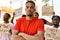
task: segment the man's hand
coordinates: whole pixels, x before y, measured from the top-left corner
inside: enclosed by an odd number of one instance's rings
[[[30,35],[23,33],[19,33],[20,36],[22,36],[27,40],[44,40],[44,32],[42,31],[38,31],[38,33],[34,35]]]
[[[19,35],[21,36],[18,35],[19,32],[15,30],[12,32],[12,40],[26,40],[23,36]]]

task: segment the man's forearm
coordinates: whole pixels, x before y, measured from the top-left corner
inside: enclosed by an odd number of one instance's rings
[[[22,33],[20,33],[20,36],[22,36],[27,40],[32,40],[37,39],[32,36]]]
[[[21,33],[19,34],[25,38],[25,39],[30,40],[44,40],[39,36],[32,36],[27,34]]]
[[[26,40],[24,37],[17,35],[12,35],[12,40]]]

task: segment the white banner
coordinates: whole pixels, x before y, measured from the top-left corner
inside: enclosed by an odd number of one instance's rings
[[[22,14],[22,8],[18,8],[20,9],[16,9],[15,12],[15,17],[21,16]]]
[[[53,11],[53,6],[43,6],[42,9],[42,15],[45,16],[49,16],[53,15],[54,9]]]
[[[0,24],[0,33],[3,33],[10,34],[10,25],[8,24]]]
[[[60,40],[60,29],[54,28],[47,28],[45,32],[45,40]]]

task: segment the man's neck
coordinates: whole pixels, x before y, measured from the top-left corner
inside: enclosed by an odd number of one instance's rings
[[[9,23],[9,21],[4,21],[4,23]]]
[[[26,20],[31,20],[35,17],[32,16],[26,16]]]
[[[58,25],[54,25],[55,28],[58,28],[59,27],[59,23]]]

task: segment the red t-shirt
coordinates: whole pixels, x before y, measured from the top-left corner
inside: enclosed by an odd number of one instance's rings
[[[14,30],[16,30],[20,32],[27,33],[25,34],[33,35],[37,33],[39,31],[44,31],[44,24],[43,20],[36,18],[35,18],[32,20],[26,20],[26,18],[24,17],[19,19],[18,20],[14,28]]]

